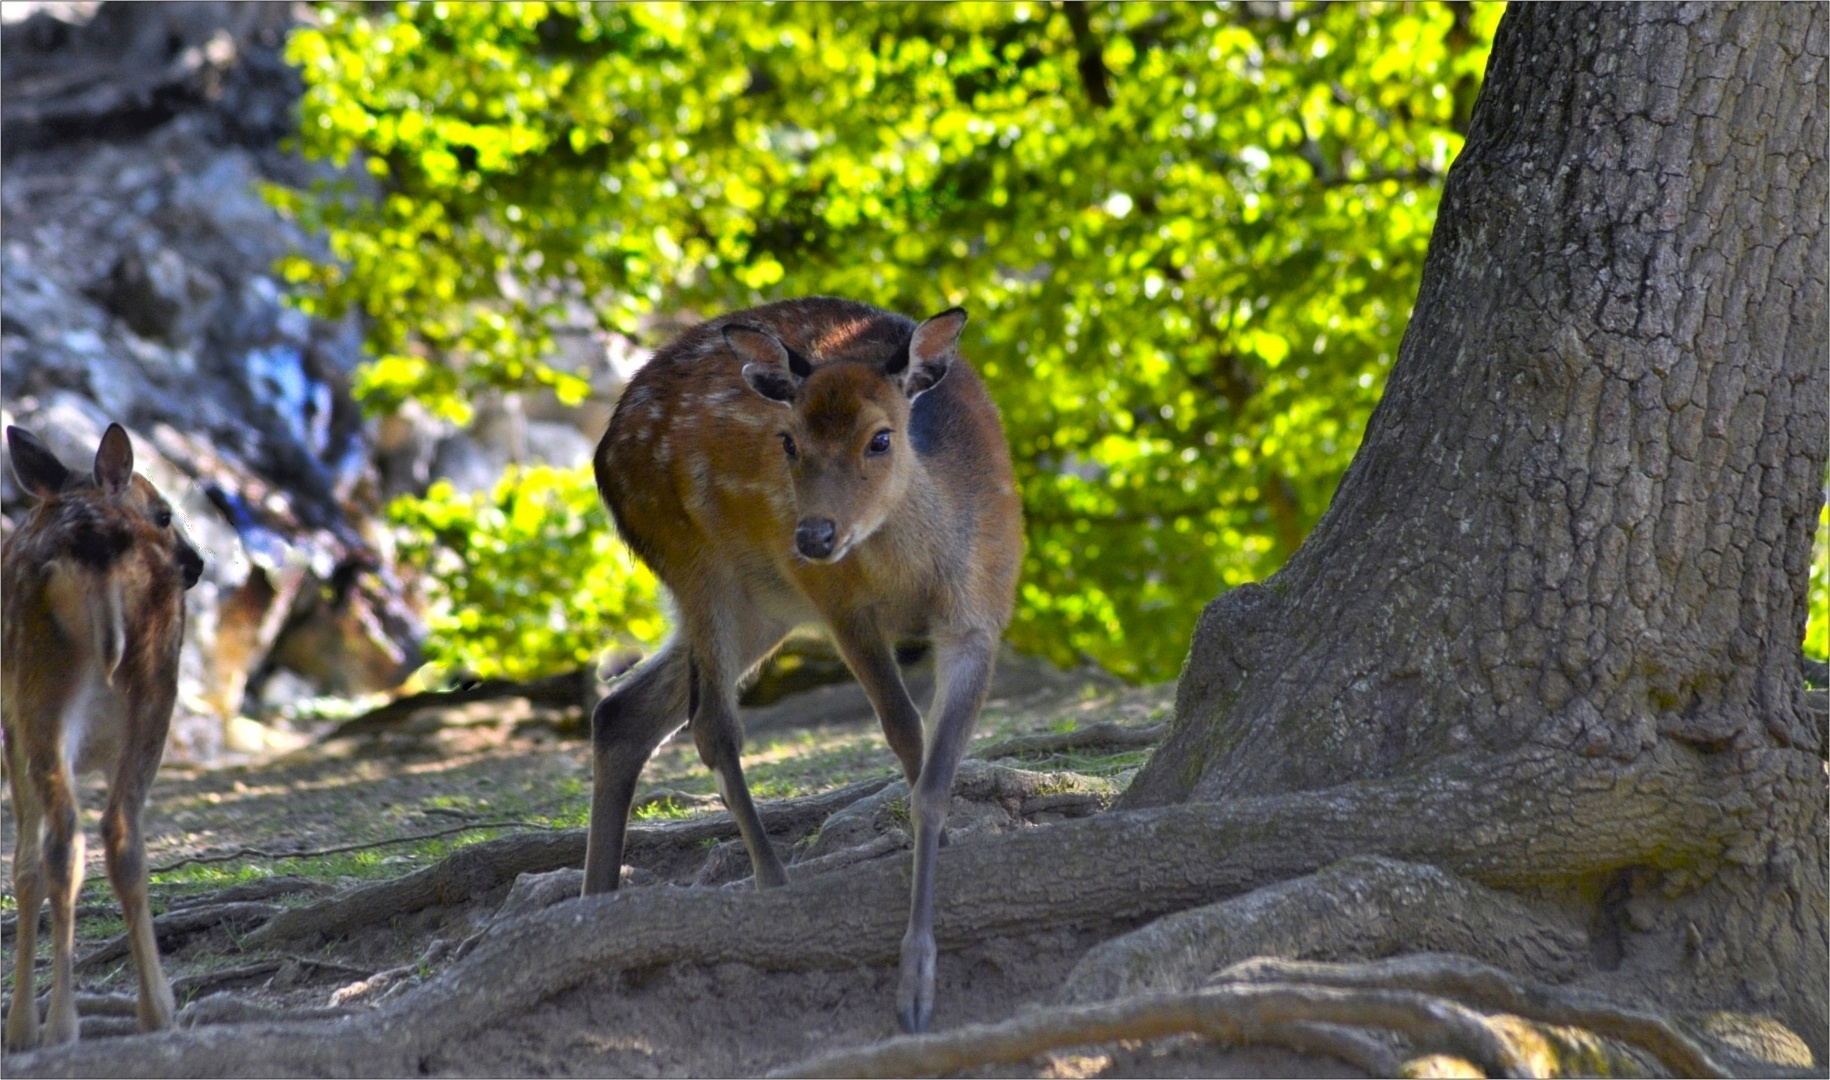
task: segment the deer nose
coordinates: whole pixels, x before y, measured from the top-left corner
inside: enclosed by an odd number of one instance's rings
[[[797,549],[804,557],[811,559],[822,559],[830,555],[835,545],[836,527],[832,519],[804,519],[798,524],[795,537]]]
[[[187,590],[195,586],[200,579],[204,565],[204,561],[197,551],[181,539],[177,546],[177,558],[184,582],[184,586]]]

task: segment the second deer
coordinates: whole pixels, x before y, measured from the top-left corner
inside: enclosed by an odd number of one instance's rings
[[[108,794],[101,821],[108,875],[122,906],[139,980],[138,1019],[143,1032],[171,1027],[174,997],[160,966],[147,895],[148,876],[140,823],[144,801],[160,763],[177,691],[178,662],[185,617],[183,592],[199,580],[203,560],[175,528],[171,507],[148,480],[134,473],[132,445],[118,423],[104,433],[90,473],[71,472],[36,436],[13,426],[6,430],[15,475],[39,501],[0,554],[0,585],[4,590],[4,638],[0,645],[0,702],[4,715],[5,759],[18,826],[14,873],[18,911],[14,992],[4,1040],[10,1050],[73,1041],[80,1035],[73,986],[74,907],[84,874],[85,847],[75,777],[97,769],[109,775]],[[49,896],[52,919],[54,981],[42,1032],[33,983],[40,904]]]
[[[626,387],[594,459],[598,486],[623,538],[663,581],[677,602],[679,627],[670,641],[615,686],[593,715],[594,785],[583,891],[588,894],[617,888],[630,803],[643,766],[662,740],[686,722],[744,839],[759,888],[787,881],[743,778],[736,707],[739,684],[799,623],[822,623],[865,690],[910,784],[915,853],[910,918],[903,943],[899,1014],[906,1030],[922,1031],[930,1021],[935,987],[934,884],[954,776],[989,685],[996,648],[1010,616],[1023,547],[1020,503],[998,414],[983,384],[956,350],[966,313],[955,308],[920,323],[852,301],[815,298],[780,302],[710,320],[658,351]],[[905,638],[933,641],[938,688],[925,758],[923,725],[895,664],[894,645]]]

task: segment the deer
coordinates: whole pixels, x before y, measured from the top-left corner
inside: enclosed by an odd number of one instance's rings
[[[85,848],[75,777],[98,769],[108,776],[107,800],[100,819],[107,873],[122,907],[138,977],[137,1021],[142,1032],[172,1027],[174,996],[161,967],[147,897],[148,873],[141,830],[142,809],[161,760],[176,696],[185,617],[184,591],[197,584],[204,561],[179,531],[171,506],[148,480],[134,472],[133,449],[125,428],[112,423],[101,439],[90,473],[70,470],[32,433],[10,425],[6,432],[14,473],[37,503],[0,552],[0,582],[5,598],[0,658],[0,708],[17,835],[13,872],[18,908],[14,993],[4,1035],[8,1050],[76,1041],[80,1033],[73,986],[74,906],[84,875]],[[34,966],[41,903],[48,897],[52,915],[52,990],[42,1032],[35,999]]]
[[[659,745],[686,724],[745,843],[757,888],[776,888],[788,879],[743,779],[738,689],[795,627],[822,624],[863,689],[908,782],[914,837],[910,915],[902,945],[897,1011],[905,1031],[927,1028],[935,996],[934,889],[954,777],[990,685],[996,651],[1011,614],[1023,552],[1022,511],[999,414],[981,379],[957,351],[967,313],[955,307],[920,322],[848,299],[813,297],[768,304],[701,322],[658,350],[625,387],[592,461],[598,489],[621,537],[666,587],[677,613],[673,634],[657,651],[619,679],[592,712],[593,788],[583,887],[585,896],[618,889],[629,810],[641,770]],[[938,674],[928,741],[895,659],[898,642],[930,642]]]

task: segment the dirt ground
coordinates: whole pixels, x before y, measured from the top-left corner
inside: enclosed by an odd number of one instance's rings
[[[145,819],[156,912],[167,916],[230,901],[249,908],[204,928],[160,934],[184,1026],[286,1018],[323,1018],[378,1007],[451,963],[452,945],[489,926],[510,898],[511,882],[497,882],[462,901],[388,913],[346,931],[263,944],[246,939],[269,916],[420,871],[473,841],[580,829],[588,819],[590,768],[582,714],[509,699],[422,712],[358,737],[329,738],[275,761],[218,768],[168,766],[158,781]],[[438,1075],[754,1075],[832,1048],[861,1045],[896,1034],[894,964],[836,970],[768,971],[742,964],[671,964],[643,970],[610,971],[436,1050],[424,1067]],[[1097,671],[1064,672],[1014,656],[1004,660],[973,751],[1046,778],[1062,794],[1017,805],[956,799],[952,842],[1100,810],[1141,765],[1148,747],[1099,747],[1013,755],[1011,738],[1069,733],[1103,722],[1128,731],[1149,730],[1169,715],[1172,687],[1129,688]],[[762,799],[815,795],[896,773],[895,763],[855,685],[808,690],[747,714],[746,773]],[[1047,1001],[1084,951],[1115,928],[1008,938],[940,956],[936,1029],[1004,1019]],[[1124,1076],[1359,1075],[1335,1060],[1267,1049],[1231,1050],[1188,1037],[1145,1045],[1059,1053],[987,1075]],[[123,927],[92,841],[77,948],[85,1040],[118,1041],[123,1071],[133,1072],[132,967],[105,948]],[[677,738],[658,751],[645,776],[647,823],[714,821],[724,816],[688,738]],[[748,858],[735,840],[711,837],[626,870],[632,888],[747,888]],[[795,859],[818,848],[813,828],[775,835]],[[86,782],[86,819],[93,836],[102,783]],[[38,990],[48,990],[48,946],[40,937]],[[5,821],[3,871],[10,884],[13,821]],[[15,904],[6,893],[6,949],[11,960]],[[908,673],[918,702],[929,692],[921,669]],[[893,840],[873,857],[908,858]],[[886,803],[877,820],[893,822],[896,806]]]

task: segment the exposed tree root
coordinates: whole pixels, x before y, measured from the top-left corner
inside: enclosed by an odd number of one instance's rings
[[[1137,749],[1153,746],[1166,736],[1169,725],[1159,724],[1141,728],[1125,726],[1108,722],[1099,722],[1062,733],[1049,733],[1021,736],[987,745],[972,751],[972,757],[987,761],[1008,757],[1050,754],[1072,751]]]
[[[225,986],[273,975],[285,966],[285,961],[276,959],[208,971],[196,975],[181,977],[171,981],[174,998],[181,1004],[195,998],[201,997]]]
[[[790,1077],[889,1077],[931,1075],[1020,1061],[1062,1047],[1200,1034],[1234,1045],[1278,1045],[1308,1051],[1320,1049],[1313,1024],[1382,1029],[1402,1034],[1413,1045],[1471,1060],[1490,1075],[1537,1076],[1532,1046],[1474,1011],[1444,999],[1404,990],[1344,990],[1328,987],[1270,984],[1224,987],[1037,1012],[999,1024],[970,1026],[942,1034],[896,1038],[873,1046],[826,1054],[770,1075]],[[1326,1053],[1354,1054],[1371,1041],[1334,1039]],[[1390,1076],[1389,1052],[1377,1060],[1346,1058],[1350,1063]]]
[[[1219,973],[1217,981],[1249,983],[1323,985],[1343,989],[1403,989],[1452,998],[1471,1007],[1506,1014],[1544,1024],[1585,1029],[1643,1050],[1674,1076],[1727,1077],[1733,1073],[1664,1017],[1647,1011],[1619,1006],[1596,994],[1578,989],[1560,988],[1518,978],[1469,957],[1444,954],[1420,954],[1360,964],[1321,963],[1265,958],[1252,959]]]
[[[136,997],[126,994],[78,992],[74,996],[79,1016],[137,1016]],[[48,992],[36,998],[36,1006],[41,1015],[47,1010],[50,996]],[[0,1019],[11,1012],[11,999],[10,995],[0,1009]]]
[[[1105,814],[996,836],[966,837],[940,853],[936,934],[942,949],[1051,928],[1097,928],[1150,919],[1314,872],[1349,856],[1371,852],[1440,866],[1492,887],[1515,887],[1600,876],[1627,867],[1692,867],[1711,864],[1762,824],[1761,809],[1707,795],[1746,789],[1748,768],[1765,769],[1774,786],[1795,783],[1821,791],[1821,765],[1812,755],[1703,755],[1663,742],[1630,765],[1537,748],[1507,757],[1446,758],[1432,774],[1280,796]],[[372,1013],[329,1024],[243,1025],[232,1041],[204,1030],[133,1040],[130,1066],[125,1046],[56,1048],[8,1059],[9,1075],[132,1071],[141,1075],[187,1075],[416,1072],[425,1054],[603,972],[681,962],[737,962],[774,970],[888,963],[898,955],[908,898],[907,858],[889,856],[768,892],[654,887],[572,900],[491,926],[467,957]],[[706,821],[655,827],[656,833],[719,835]],[[527,858],[521,871],[565,865]],[[506,878],[490,863],[490,883]],[[556,834],[513,842],[555,841]]]
[[[540,873],[583,863],[585,830],[565,830],[536,835],[508,837],[464,847],[436,864],[394,880],[359,887],[316,904],[283,912],[244,939],[245,948],[261,948],[313,934],[335,935],[432,906],[465,902],[483,895],[525,873]],[[808,831],[833,812],[879,790],[889,782],[886,778],[856,783],[821,795],[763,803],[759,807],[766,828],[773,832]],[[629,828],[626,852],[634,861],[649,857],[656,849],[693,847],[708,839],[726,840],[737,835],[737,825],[727,812],[677,822]]]
[[[1406,863],[1380,857],[1355,857],[1310,876],[1282,882],[1218,903],[1173,914],[1093,948],[1076,966],[1060,997],[1066,1003],[1085,1003],[1150,993],[1193,990],[1220,968],[1256,956],[1375,957],[1401,951],[1460,952],[1543,978],[1560,979],[1573,975],[1588,959],[1588,935],[1580,928],[1561,925],[1538,914],[1515,897],[1476,885],[1430,865]]]
[[[475,821],[443,829],[370,841],[314,849],[278,850],[245,847],[187,856],[151,870],[155,874],[166,873],[189,865],[228,862],[251,858],[276,859],[311,858],[418,842],[482,829],[503,828],[548,829],[552,827],[543,823],[515,820],[498,821]]]
[[[337,890],[333,884],[320,880],[295,876],[277,876],[241,883],[211,892],[173,898],[166,905],[166,911],[171,912],[208,904],[269,900],[281,896],[291,896],[303,894],[322,895]]]
[[[224,904],[204,905],[185,908],[156,917],[153,921],[154,932],[162,946],[169,947],[186,937],[222,926],[233,928],[246,927],[266,922],[283,909],[276,905],[254,902],[232,902]],[[123,932],[101,944],[75,962],[75,970],[80,973],[93,971],[129,955],[129,935]]]

